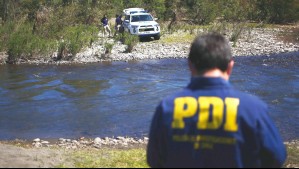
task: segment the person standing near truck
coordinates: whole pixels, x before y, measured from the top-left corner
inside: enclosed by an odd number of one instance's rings
[[[122,15],[116,15],[115,24],[115,32],[114,36],[116,36],[120,31],[121,33],[122,23],[123,23],[122,19]]]

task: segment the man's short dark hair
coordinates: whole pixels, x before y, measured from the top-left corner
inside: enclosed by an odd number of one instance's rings
[[[219,68],[220,70],[224,72],[227,70],[229,62],[232,60],[232,55],[230,46],[228,42],[225,37],[220,34],[216,33],[210,33],[205,35],[199,36],[197,37],[192,44],[189,55],[189,59],[198,72],[199,73],[204,73],[204,72],[215,68]]]

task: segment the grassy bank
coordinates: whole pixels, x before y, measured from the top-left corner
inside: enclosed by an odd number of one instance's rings
[[[44,8],[40,7],[38,11],[34,11],[31,18],[30,15],[26,14],[25,9],[19,11],[25,12],[25,13],[18,15],[18,18],[12,19],[5,22],[0,22],[0,52],[6,52],[9,56],[6,62],[13,63],[20,61],[35,60],[49,59],[54,56],[53,60],[70,60],[79,52],[86,47],[91,45],[97,38],[99,30],[97,23],[93,22],[93,18],[88,17],[92,14],[81,12],[85,9],[80,5],[75,4],[68,6],[59,6]],[[96,11],[91,10],[90,13],[96,13]],[[51,55],[57,52],[56,56]],[[25,1],[23,5],[27,3]],[[28,7],[30,10],[32,7]],[[34,5],[33,3],[29,5]]]
[[[149,168],[146,161],[146,145],[136,145],[132,148],[112,147],[103,147],[99,149],[94,148],[90,146],[84,148],[74,149],[67,149],[59,147],[54,145],[49,148],[32,148],[32,145],[30,143],[21,141],[12,141],[8,142],[0,142],[0,151],[1,155],[0,162],[0,166],[6,168],[21,168],[26,167],[34,168],[38,167],[47,168]],[[299,140],[285,143],[287,148],[288,153],[288,157],[285,163],[284,168],[299,168]]]
[[[146,148],[126,149],[111,149],[105,148],[99,150],[93,149],[76,151],[70,153],[70,157],[71,158],[67,159],[73,161],[74,167],[79,168],[147,168],[149,167],[146,162]],[[299,146],[298,142],[290,144],[287,144],[288,158],[284,166],[286,168],[295,168],[299,167]],[[56,167],[62,168],[66,168],[71,167],[64,164],[60,164],[62,165]]]
[[[103,149],[97,150],[93,149],[76,151],[77,152],[72,152],[70,156],[71,156],[70,160],[73,161],[73,167],[78,168],[148,168],[148,166],[146,162],[146,153],[145,148],[127,149],[111,149],[105,148]],[[64,164],[62,164],[58,167],[64,168],[71,167]]]
[[[1,44],[0,47],[0,51],[5,51],[9,55],[8,62],[13,63],[21,60],[42,59],[42,57],[46,57],[50,58],[56,51],[57,53],[56,59],[58,60],[62,59],[65,60],[69,60],[79,52],[85,47],[91,45],[96,38],[98,31],[97,27],[88,25],[66,26],[62,28],[57,27],[53,28],[50,24],[47,28],[48,32],[43,31],[42,33],[34,32],[34,23],[27,22],[23,21],[15,21],[17,22],[12,22],[1,27],[0,28],[0,40]],[[57,29],[56,34],[52,33],[53,29]]]

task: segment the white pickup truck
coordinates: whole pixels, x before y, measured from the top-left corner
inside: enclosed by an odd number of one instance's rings
[[[159,40],[161,35],[160,34],[160,25],[156,22],[157,18],[156,20],[152,15],[142,8],[130,8],[124,10],[125,20],[124,18],[123,26],[124,30],[134,35],[138,35],[140,37],[152,37],[156,40]]]

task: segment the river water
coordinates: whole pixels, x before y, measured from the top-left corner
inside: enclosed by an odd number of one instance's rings
[[[175,92],[188,84],[190,80],[190,76],[186,59],[165,59],[161,60],[151,60],[124,62],[111,62],[81,65],[10,65],[0,66],[0,140],[46,138],[51,139],[56,138],[101,137],[125,136],[136,137],[147,136],[151,120],[156,107],[163,97]],[[270,107],[270,115],[280,130],[284,140],[299,139],[299,52],[269,56],[247,57],[237,57],[234,72],[230,82],[239,90],[256,95],[263,99]]]

